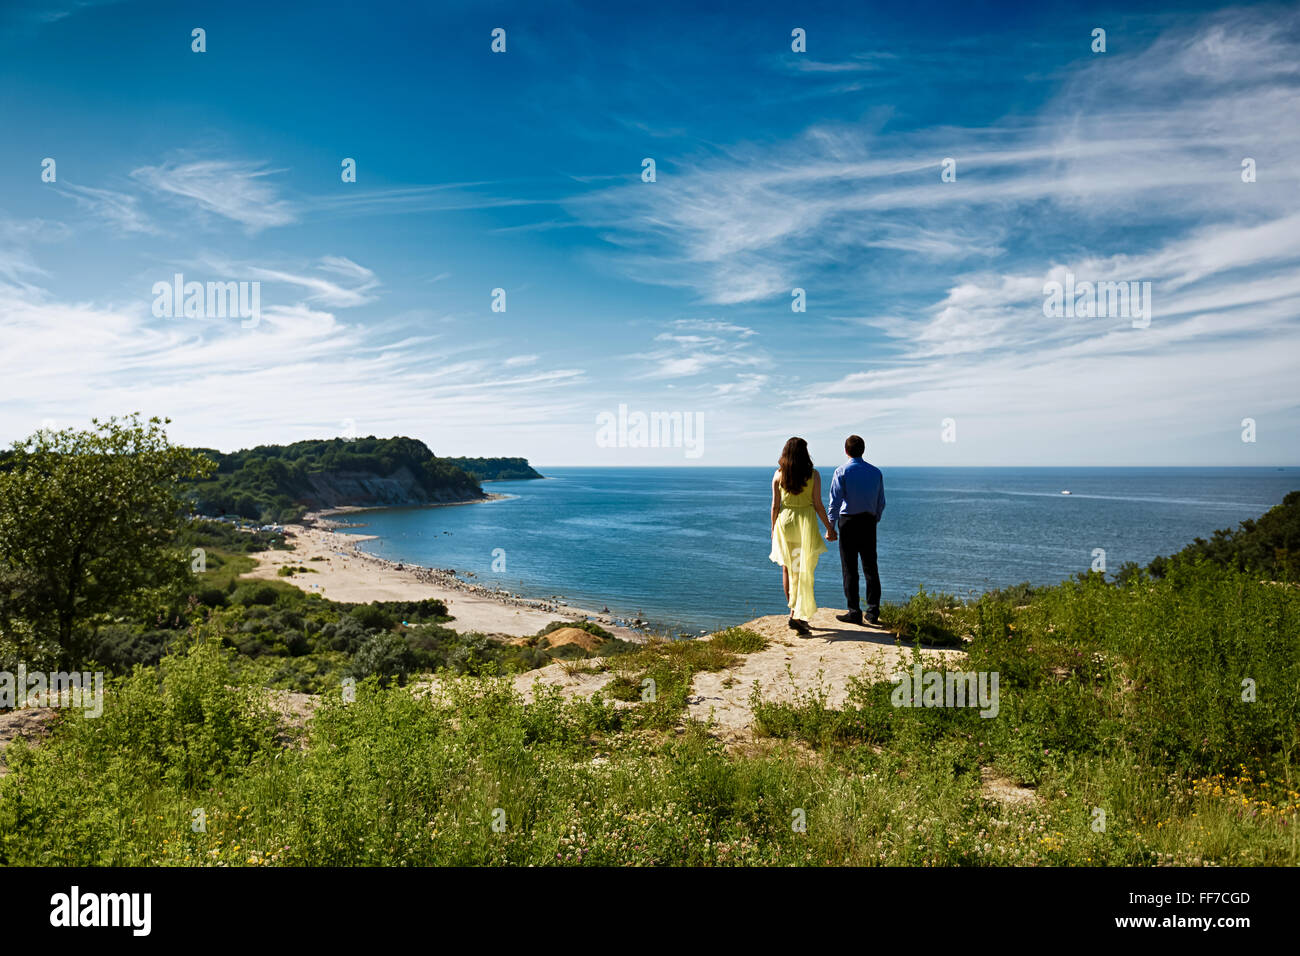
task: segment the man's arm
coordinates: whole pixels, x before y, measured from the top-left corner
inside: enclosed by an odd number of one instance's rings
[[[838,515],[843,506],[843,497],[842,474],[838,468],[833,476],[831,484],[831,503],[828,515],[831,526],[836,526]]]
[[[876,512],[878,520],[883,517],[883,513],[885,509],[886,502],[884,488],[883,473],[880,478],[877,495],[877,507]]]

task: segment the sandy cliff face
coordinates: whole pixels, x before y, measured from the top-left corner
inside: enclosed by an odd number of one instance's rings
[[[328,508],[346,506],[398,506],[427,504],[440,502],[471,500],[486,496],[471,485],[455,488],[441,489],[431,495],[426,492],[409,469],[404,467],[386,477],[372,473],[336,471],[315,473],[308,476],[312,489],[312,495],[306,503],[312,508]]]

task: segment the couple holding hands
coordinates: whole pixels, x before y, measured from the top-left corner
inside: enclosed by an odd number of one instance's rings
[[[820,534],[818,519],[826,526],[825,541],[839,541],[844,590],[849,612],[835,616],[841,621],[858,625],[878,623],[881,588],[877,562],[876,527],[886,505],[881,471],[864,460],[865,444],[861,437],[851,434],[844,443],[847,460],[836,469],[831,483],[829,516],[823,504],[820,475],[814,468],[805,439],[792,437],[785,444],[772,481],[771,529],[772,543],[770,559],[782,567],[783,585],[790,611],[789,627],[801,634],[810,634],[809,621],[817,608],[814,593],[814,575],[819,556],[828,550]],[[866,577],[866,618],[859,599],[859,560]]]

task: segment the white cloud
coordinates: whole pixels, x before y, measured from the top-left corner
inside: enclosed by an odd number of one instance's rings
[[[520,372],[536,356],[520,356],[504,365],[499,359],[499,344],[491,342],[440,344],[386,332],[383,325],[342,323],[330,310],[306,303],[264,306],[258,325],[245,330],[238,319],[154,319],[147,302],[118,306],[60,301],[42,288],[0,285],[0,333],[7,345],[0,353],[0,378],[6,385],[0,404],[0,431],[9,441],[32,432],[44,417],[83,425],[89,418],[135,410],[172,417],[176,439],[225,449],[339,433],[343,419],[352,419],[363,433],[415,435],[447,453],[501,454],[496,442],[527,438],[557,418],[572,417],[578,407],[571,391],[586,380],[582,369],[567,366]],[[333,270],[369,282],[371,272],[348,259],[330,260]],[[484,435],[484,421],[495,423],[491,438]]]
[[[157,234],[159,230],[140,209],[138,197],[117,191],[64,183],[58,188],[61,192],[72,197],[79,206],[123,233]]]
[[[793,142],[712,150],[706,159],[678,159],[673,172],[651,188],[639,183],[602,189],[570,204],[574,215],[600,228],[618,248],[625,272],[642,282],[686,285],[708,302],[726,305],[768,300],[796,285],[856,293],[853,264],[871,261],[870,248],[926,255],[952,268],[966,257],[999,258],[1014,236],[1016,258],[1033,253],[1034,238],[1072,221],[1107,230],[1106,243],[1124,219],[1163,229],[1201,228],[1205,234],[1277,215],[1277,192],[1300,185],[1300,167],[1283,160],[1300,152],[1300,130],[1295,105],[1300,86],[1294,31],[1300,28],[1300,14],[1273,12],[1216,16],[1198,32],[1178,30],[1146,49],[1084,62],[1036,116],[986,128],[937,128],[877,135],[852,127],[819,123]],[[1264,165],[1254,189],[1239,180],[1239,161],[1248,154]],[[958,182],[941,183],[938,170],[944,156],[957,159]]]
[[[250,233],[295,222],[299,216],[293,204],[278,197],[277,188],[266,178],[280,172],[252,162],[216,160],[169,161],[157,166],[143,166],[133,171],[131,176],[156,193],[183,204],[193,204],[203,211],[240,223]]]
[[[49,275],[36,262],[30,251],[32,245],[42,242],[57,242],[66,238],[71,232],[62,223],[39,219],[16,220],[0,216],[0,278],[11,284],[11,290],[35,295],[40,291],[26,280]]]
[[[308,290],[307,301],[322,306],[340,308],[356,307],[374,301],[377,296],[372,293],[381,286],[373,271],[343,257],[326,256],[319,260],[318,270],[341,276],[351,282],[347,284],[335,282],[315,274],[235,264],[226,265],[224,272],[231,275],[247,275],[253,279],[290,284]]]
[[[754,367],[765,363],[764,355],[748,340],[756,334],[753,329],[732,323],[713,320],[678,320],[670,324],[672,330],[658,333],[653,339],[662,346],[645,352],[631,354],[624,358],[641,365],[632,377],[642,379],[671,379],[690,378],[709,372],[714,375],[725,369]]]

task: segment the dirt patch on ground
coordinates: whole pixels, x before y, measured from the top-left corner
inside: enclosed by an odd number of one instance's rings
[[[1017,785],[1012,779],[1001,774],[989,767],[981,767],[981,793],[985,798],[993,800],[1005,805],[1022,805],[1034,803],[1038,798],[1035,790]]]
[[[546,647],[555,648],[567,645],[576,645],[589,652],[594,651],[600,647],[604,642],[601,637],[583,629],[572,627],[563,627],[551,632],[539,639]]]
[[[769,638],[767,650],[744,656],[737,666],[721,671],[696,674],[688,704],[689,716],[702,721],[714,718],[717,734],[730,745],[753,738],[753,715],[749,700],[756,680],[763,700],[793,702],[820,687],[825,694],[827,706],[835,710],[844,706],[853,677],[884,681],[912,665],[912,648],[898,646],[895,635],[881,627],[849,625],[835,619],[836,609],[822,608],[809,621],[812,633],[804,637],[789,629],[785,615],[762,617],[740,626]],[[930,667],[966,657],[961,649],[927,649],[922,651],[923,666]]]
[[[793,702],[820,687],[830,708],[844,707],[852,678],[886,680],[912,665],[912,649],[899,645],[893,633],[879,627],[849,625],[835,620],[835,609],[822,609],[811,619],[812,634],[803,637],[788,628],[784,615],[759,618],[740,626],[768,638],[767,650],[740,656],[737,665],[720,671],[696,673],[687,702],[687,716],[700,721],[714,720],[714,732],[732,749],[755,746],[750,696],[755,682],[759,683],[762,699]],[[513,677],[513,688],[527,702],[534,700],[534,683],[559,690],[564,697],[589,696],[609,685],[616,675],[600,658],[556,663]],[[963,649],[922,650],[923,667],[931,668],[966,658]],[[587,632],[573,628],[574,636],[591,637]],[[635,706],[637,702],[614,701],[616,706]],[[435,680],[423,683],[431,689]],[[564,633],[558,630],[547,637]]]
[[[48,707],[28,707],[0,713],[0,775],[4,775],[8,770],[4,763],[4,750],[13,740],[21,738],[30,743],[37,743],[49,733],[49,726],[57,715],[57,709]]]
[[[614,672],[604,669],[605,665],[601,658],[590,658],[576,661],[560,661],[513,676],[510,680],[513,691],[520,696],[525,703],[531,703],[535,700],[534,685],[539,684],[543,689],[557,688],[565,699],[580,696],[589,698],[597,691],[606,687],[615,677]],[[431,675],[414,681],[409,685],[412,693],[439,698],[446,689],[439,677]],[[621,701],[611,701],[616,706],[631,706]]]
[[[544,686],[558,688],[564,697],[582,696],[588,697],[607,686],[616,676],[611,670],[601,670],[603,662],[599,657],[575,662],[558,662],[516,676],[513,680],[514,689],[528,702],[534,701],[534,682],[540,682]]]
[[[274,689],[264,690],[267,705],[280,717],[281,730],[278,737],[281,743],[286,744],[296,740],[301,746],[303,739],[301,732],[315,712],[321,701],[320,696],[311,694]]]

